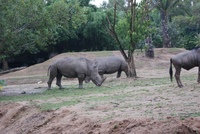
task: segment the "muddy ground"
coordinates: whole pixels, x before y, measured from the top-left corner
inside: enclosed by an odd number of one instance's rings
[[[29,67],[25,69],[0,76],[0,79],[6,80],[6,84],[0,93],[0,134],[74,134],[193,134],[200,133],[200,84],[196,83],[197,75],[197,67],[189,71],[182,70],[181,77],[183,77],[182,81],[185,86],[181,89],[177,87],[175,80],[171,83],[168,76],[169,58],[176,54],[185,51],[184,49],[155,49],[155,59],[149,59],[145,58],[143,53],[139,51],[135,53],[136,69],[139,78],[136,79],[126,78],[124,74],[118,79],[115,78],[116,74],[106,75],[108,77],[104,84],[102,85],[105,89],[105,93],[101,92],[81,96],[77,99],[81,102],[68,106],[62,106],[61,108],[50,110],[42,110],[34,104],[37,103],[39,104],[45,101],[54,103],[75,100],[78,98],[69,97],[57,97],[46,100],[39,99],[35,100],[10,102],[9,101],[1,100],[1,97],[8,96],[18,96],[29,95],[47,92],[47,69],[50,64],[57,59],[69,56],[81,56],[89,58],[93,58],[101,56],[106,56],[110,55],[121,56],[119,52],[115,51],[109,52],[94,52],[68,53],[62,54],[42,63]],[[63,85],[66,86],[77,85],[77,79],[63,79]],[[112,89],[112,85],[119,89],[124,83],[125,85],[123,90],[115,90],[111,93],[106,91]],[[110,99],[96,100],[92,100],[91,97],[110,97]],[[53,86],[57,91],[57,88],[54,81]],[[95,87],[91,90],[100,90]],[[87,83],[84,90],[87,90]],[[113,99],[116,96],[121,98]],[[128,86],[129,84],[134,86]]]

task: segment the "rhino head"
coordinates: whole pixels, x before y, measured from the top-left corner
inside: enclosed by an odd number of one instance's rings
[[[87,76],[85,79],[86,82],[87,80],[91,79],[93,83],[97,86],[101,86],[103,82],[104,82],[106,78],[101,78],[101,77],[98,72],[98,63],[95,61],[92,65],[92,67],[90,69],[90,76]]]

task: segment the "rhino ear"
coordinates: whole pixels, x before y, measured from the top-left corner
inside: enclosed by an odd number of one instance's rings
[[[98,65],[98,62],[96,60],[94,63],[94,67],[95,69]]]

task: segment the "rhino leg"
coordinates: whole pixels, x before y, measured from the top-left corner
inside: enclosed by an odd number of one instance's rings
[[[102,79],[104,79],[103,74],[100,75]]]
[[[91,78],[89,77],[91,76],[86,76],[85,81],[85,83],[89,83]]]
[[[64,89],[63,88],[61,84],[61,80],[62,76],[59,72],[56,77],[56,84],[60,89]]]
[[[200,83],[200,66],[199,64],[198,74],[198,78],[197,82]]]
[[[182,82],[181,84],[180,76],[181,68],[179,67],[175,67],[176,69],[175,75],[176,81],[178,85],[180,88],[183,87]]]
[[[51,88],[51,86],[52,82],[55,77],[56,76],[50,75],[49,78],[48,83],[47,81],[48,87],[49,91]]]
[[[81,90],[83,87],[84,76],[86,75],[82,74],[80,75],[78,75],[79,87]]]
[[[119,70],[118,69],[117,77],[118,79],[121,75],[121,72],[123,71]]]
[[[78,79],[79,81],[79,88],[82,89],[83,87],[83,79]]]
[[[129,76],[128,73],[128,69],[124,70],[124,71],[127,77]]]

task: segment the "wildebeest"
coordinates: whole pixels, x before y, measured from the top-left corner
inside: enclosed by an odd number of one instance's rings
[[[183,87],[182,82],[181,84],[180,76],[181,68],[183,68],[187,70],[191,70],[190,69],[195,67],[199,67],[198,72],[198,77],[197,82],[199,82],[200,84],[200,46],[199,46],[197,47],[196,47],[192,50],[191,51],[183,52],[174,56],[174,57],[170,59],[170,68],[169,70],[171,82],[172,80],[173,74],[172,65],[173,64],[175,68],[176,72],[175,70],[175,75],[176,81],[179,87]]]
[[[121,73],[123,70],[128,78],[128,66],[127,62],[123,59],[115,56],[109,56],[107,57],[102,57],[94,59],[94,61],[97,61],[98,63],[98,71],[101,77],[103,78],[103,75],[106,74],[111,74],[117,72],[117,77],[118,79],[121,75]],[[86,83],[89,82],[90,78],[88,76],[85,80]]]
[[[105,79],[102,79],[98,73],[98,63],[82,57],[80,58],[67,58],[61,59],[49,66],[48,70],[49,76],[50,74],[49,79],[47,83],[48,85],[48,89],[51,89],[51,85],[54,78],[56,77],[57,80],[56,83],[59,88],[63,88],[61,84],[61,80],[62,76],[64,76],[68,78],[78,78],[79,84],[79,88],[83,88],[83,81],[88,75],[96,86],[101,86]]]

